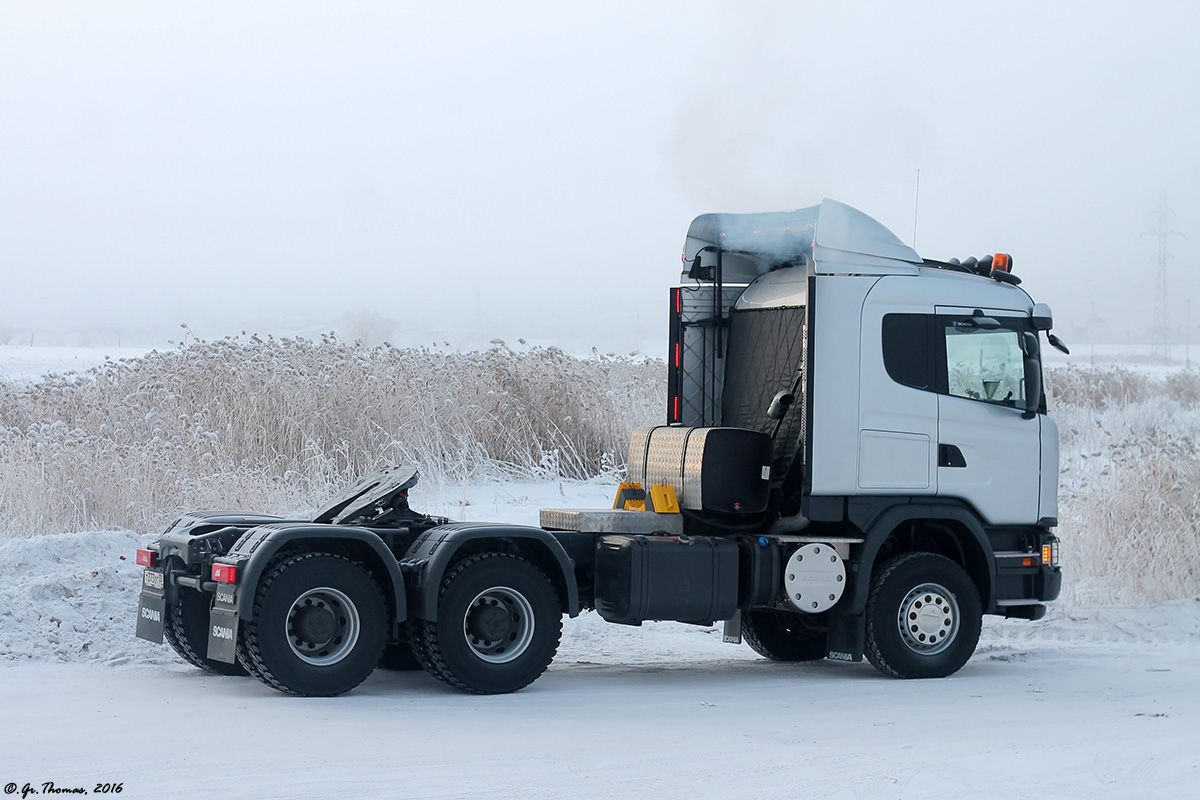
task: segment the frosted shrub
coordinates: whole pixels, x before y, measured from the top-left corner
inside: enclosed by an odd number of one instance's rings
[[[1197,374],[1185,371],[1161,380],[1122,369],[1051,369],[1046,375],[1052,410],[1061,431],[1060,534],[1066,578],[1063,598],[1066,603],[1145,603],[1200,594],[1200,406],[1197,402]]]
[[[417,464],[427,486],[457,485],[480,478],[523,479],[583,478],[622,469],[632,427],[661,421],[665,404],[664,363],[640,357],[595,356],[581,360],[554,348],[511,349],[500,341],[487,351],[466,353],[351,345],[328,336],[319,341],[250,337],[192,344],[172,351],[107,364],[84,375],[51,376],[33,385],[0,384],[0,536],[119,527],[154,533],[184,508],[251,509],[288,515],[303,514],[349,482],[386,463]],[[1141,603],[1200,594],[1200,375],[1185,371],[1161,380],[1125,369],[1068,368],[1046,370],[1050,408],[1061,430],[1060,534],[1066,577],[1064,603]]]
[[[303,513],[361,475],[388,463],[414,463],[432,485],[483,478],[587,478],[622,466],[632,428],[661,419],[666,403],[663,362],[639,357],[600,356],[580,360],[554,348],[511,349],[499,341],[488,351],[464,353],[351,345],[329,336],[321,340],[238,338],[198,343],[140,358],[108,363],[83,375],[51,376],[33,385],[0,384],[0,531],[10,536],[115,526],[155,532],[184,508],[252,509],[285,514]]]

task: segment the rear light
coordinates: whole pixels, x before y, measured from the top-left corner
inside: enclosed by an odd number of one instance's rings
[[[156,568],[158,553],[145,549],[137,549],[136,554],[136,564],[149,568]]]
[[[678,423],[681,419],[681,405],[680,400],[682,393],[684,376],[683,365],[683,348],[684,334],[682,288],[676,287],[670,290],[669,344],[668,357],[669,368],[667,378],[667,423]]]
[[[211,580],[221,583],[232,584],[236,582],[237,570],[235,566],[213,563],[211,571]]]

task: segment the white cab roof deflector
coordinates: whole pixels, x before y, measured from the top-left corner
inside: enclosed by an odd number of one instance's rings
[[[715,264],[715,249],[722,253],[722,282],[726,284],[748,284],[760,276],[785,265],[798,265],[801,259],[817,274],[914,274],[922,258],[878,221],[851,206],[826,198],[820,205],[793,211],[752,214],[708,214],[697,217],[689,228],[683,253],[685,278],[692,261],[706,248],[715,248],[702,254],[702,264]]]

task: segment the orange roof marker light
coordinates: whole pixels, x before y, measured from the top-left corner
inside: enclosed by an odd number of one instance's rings
[[[1012,258],[1009,254],[1003,253],[997,253],[990,257],[990,277],[998,281],[1012,285],[1020,285],[1021,279],[1012,273]]]

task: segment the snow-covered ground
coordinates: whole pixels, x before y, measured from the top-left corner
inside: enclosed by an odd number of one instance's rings
[[[0,345],[0,377],[20,381],[33,381],[49,373],[65,374],[72,371],[80,373],[101,364],[107,359],[136,358],[148,353],[148,348],[98,348],[55,346],[28,346]]]
[[[1033,636],[1017,643],[989,641],[959,674],[944,680],[903,682],[884,678],[867,665],[788,666],[755,659],[704,630],[607,630],[586,619],[570,627],[559,658],[538,683],[512,696],[478,697],[453,692],[422,673],[377,673],[349,696],[327,699],[283,697],[250,678],[220,678],[180,666],[123,668],[27,663],[0,668],[0,697],[6,720],[0,740],[1,781],[92,788],[97,781],[123,782],[127,797],[584,798],[958,798],[1193,798],[1200,764],[1200,679],[1194,665],[1200,649],[1195,642],[1063,642]]]
[[[151,537],[130,532],[96,532],[0,541],[0,785],[88,789],[105,782],[122,783],[124,797],[594,798],[599,797],[712,798],[1192,797],[1200,770],[1200,602],[1193,599],[1144,608],[1057,609],[1037,624],[987,618],[981,647],[963,670],[946,680],[904,682],[886,678],[866,664],[787,665],[763,661],[745,646],[724,645],[718,630],[662,622],[635,628],[607,625],[590,613],[567,623],[557,659],[542,679],[513,696],[477,697],[454,692],[423,673],[377,673],[349,695],[329,699],[285,697],[250,678],[219,678],[184,665],[169,649],[133,638],[139,572],[133,550]],[[539,505],[604,506],[612,487],[597,482],[427,487],[426,503],[464,518],[532,523]]]
[[[1046,364],[1056,367],[1074,366],[1079,367],[1107,367],[1118,366],[1159,378],[1187,369],[1200,368],[1200,345],[1193,346],[1174,344],[1168,347],[1165,358],[1155,353],[1150,344],[1092,344],[1085,342],[1067,341],[1071,354],[1064,354],[1043,344],[1043,357]]]

